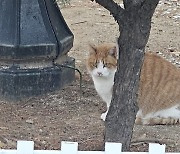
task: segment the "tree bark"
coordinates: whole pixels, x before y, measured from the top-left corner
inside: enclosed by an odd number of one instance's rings
[[[137,102],[138,89],[141,67],[144,59],[145,47],[147,43],[149,37],[151,26],[151,19],[159,0],[123,0],[124,8],[122,8],[116,3],[112,0],[97,0],[95,1],[107,9],[108,9],[118,23],[120,32],[120,36],[118,40],[119,48],[119,58],[117,71],[115,77],[115,83],[113,89],[113,94],[111,104],[109,111],[107,115],[105,126],[106,126],[105,139],[108,142],[119,142],[123,144],[123,151],[129,151],[130,143],[133,131],[134,123],[137,111],[138,111]]]

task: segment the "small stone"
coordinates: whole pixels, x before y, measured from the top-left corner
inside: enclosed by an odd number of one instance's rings
[[[25,121],[27,122],[25,123],[33,124],[34,123],[33,120],[29,119]]]
[[[0,141],[0,149],[6,146],[5,145],[4,143]]]
[[[168,48],[168,51],[171,52],[175,52],[175,49],[171,48]]]
[[[8,130],[8,128],[6,127],[0,127],[0,130]]]

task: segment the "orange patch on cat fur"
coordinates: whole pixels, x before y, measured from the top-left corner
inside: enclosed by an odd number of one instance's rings
[[[175,124],[180,122],[180,69],[163,58],[159,56],[154,53],[145,53],[144,61],[141,72],[139,88],[138,95],[138,102],[139,110],[137,114],[136,123],[139,124],[149,125],[162,124]],[[112,93],[112,89],[114,82],[114,75],[116,71],[117,63],[117,53],[116,44],[109,43],[105,43],[98,46],[90,45],[90,52],[89,56],[87,60],[87,68],[93,79],[96,90],[100,96],[107,104],[107,111],[101,115],[101,119],[105,120],[107,112],[111,102]],[[101,75],[97,75],[101,73]]]

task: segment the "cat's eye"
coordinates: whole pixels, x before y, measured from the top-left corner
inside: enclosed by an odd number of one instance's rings
[[[98,65],[97,61],[97,59],[95,63],[94,62],[94,67],[98,68],[97,67],[97,63]]]
[[[90,64],[92,65],[92,66],[97,68],[97,64],[98,64],[96,60],[94,64],[94,62]]]
[[[104,63],[103,68],[106,67],[110,66],[109,65],[109,63]]]
[[[95,64],[92,66],[97,68],[97,64]]]
[[[110,68],[112,65],[111,63],[104,63],[103,68],[106,67]]]

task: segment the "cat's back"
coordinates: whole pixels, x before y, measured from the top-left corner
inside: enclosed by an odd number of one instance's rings
[[[157,86],[161,84],[159,83],[164,83],[165,84],[164,86],[169,83],[170,82],[179,82],[178,88],[179,86],[180,88],[180,69],[176,66],[171,63],[165,59],[154,53],[149,52],[145,53],[144,62],[142,68],[141,74],[141,78],[142,82],[148,83],[146,82],[150,81],[152,86],[155,85]],[[161,85],[163,86],[162,84]]]
[[[144,62],[142,67],[140,80],[139,93],[139,104],[143,109],[144,107],[144,112],[148,113],[148,112],[152,111],[156,111],[160,110],[164,108],[167,108],[176,104],[180,104],[180,69],[168,61],[154,53],[146,53],[144,58]]]
[[[151,52],[149,52],[145,53],[143,68],[141,69],[145,69],[147,70],[148,68],[149,72],[151,68],[152,73],[159,72],[163,73],[162,76],[164,73],[168,74],[172,72],[176,73],[173,75],[180,77],[180,69],[176,66],[174,65],[170,62],[160,56],[156,54]]]

